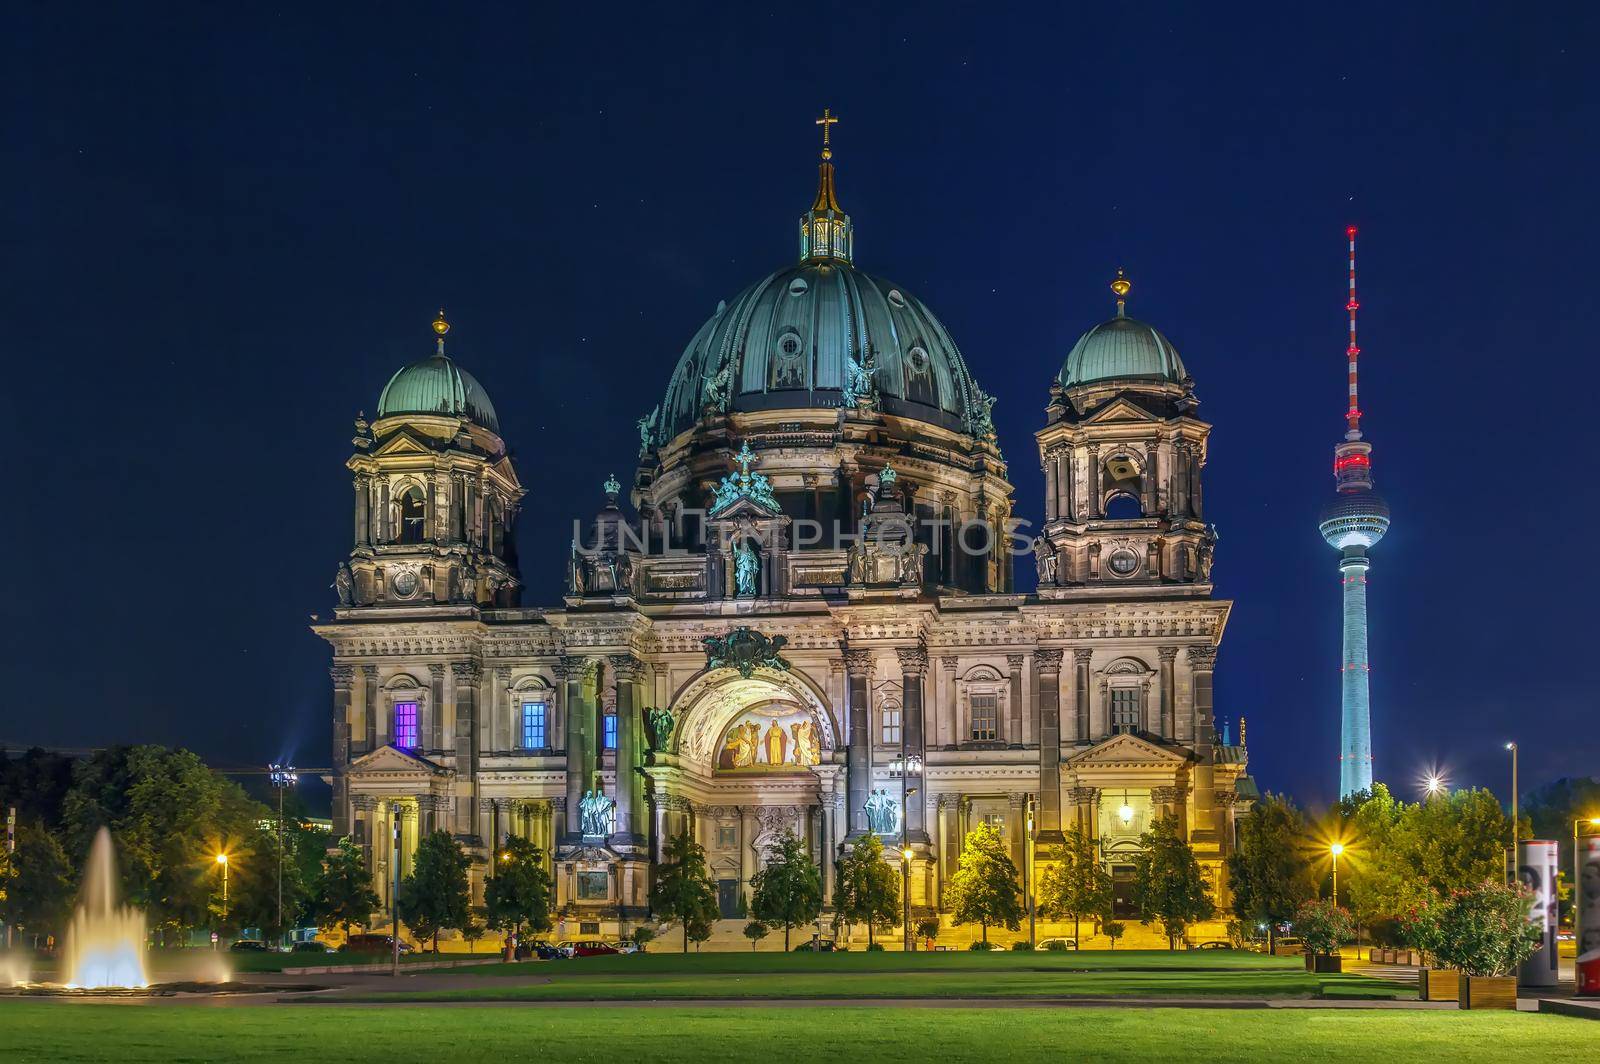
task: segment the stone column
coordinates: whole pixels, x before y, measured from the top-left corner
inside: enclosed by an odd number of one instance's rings
[[[1091,839],[1095,837],[1097,829],[1097,814],[1096,805],[1100,789],[1093,787],[1077,786],[1068,790],[1068,800],[1072,803],[1074,824]]]
[[[937,733],[939,745],[951,750],[957,745],[960,725],[956,703],[955,673],[959,659],[954,656],[942,656],[940,660],[940,681],[936,701]]]
[[[367,753],[375,750],[378,744],[378,699],[377,665],[361,665],[363,687],[365,748],[362,752]]]
[[[1178,651],[1177,647],[1166,646],[1158,648],[1160,667],[1160,707],[1159,734],[1166,739],[1174,739],[1176,735],[1174,662]]]
[[[332,835],[335,840],[350,833],[347,768],[350,760],[351,746],[349,716],[354,671],[352,666],[336,664],[330,668],[333,690],[331,719],[332,787]]]
[[[1093,652],[1091,648],[1080,648],[1073,649],[1074,675],[1074,709],[1078,742],[1091,742],[1092,708],[1090,697],[1089,671]]]
[[[1101,496],[1102,478],[1100,473],[1099,454],[1099,444],[1091,444],[1087,449],[1088,483],[1088,517],[1092,519],[1101,517]]]
[[[357,794],[350,797],[353,819],[353,840],[360,850],[366,867],[371,871],[375,871],[373,845],[375,822],[376,799],[371,795]]]
[[[1057,648],[1040,648],[1034,653],[1039,672],[1040,742],[1040,787],[1035,839],[1040,847],[1057,847],[1065,842],[1061,829],[1060,782],[1060,711],[1059,702],[1060,672],[1064,651]]]
[[[753,807],[735,807],[739,818],[739,845],[741,890],[747,890],[755,870],[755,852],[753,847],[755,839],[755,819]]]
[[[1059,458],[1056,450],[1052,449],[1046,452],[1042,465],[1046,480],[1045,495],[1045,520],[1050,523],[1059,517],[1058,502],[1060,493],[1059,474]]]
[[[870,788],[870,727],[868,719],[869,680],[873,659],[872,652],[864,650],[846,650],[845,661],[848,677],[848,709],[849,731],[847,751],[847,797],[849,837],[855,838],[869,830],[865,806]]]
[[[951,797],[941,793],[936,800],[936,824],[938,848],[935,872],[935,909],[943,909],[943,889],[952,871],[951,858],[954,848],[951,832]]]
[[[919,789],[925,786],[925,742],[923,696],[928,660],[925,646],[897,648],[897,654],[902,671],[903,699],[902,742],[903,757],[915,757],[924,764],[924,774],[914,778]],[[905,808],[907,837],[910,842],[925,845],[929,842],[925,812],[926,804],[922,795],[909,796]]]
[[[359,547],[368,546],[370,542],[369,524],[370,488],[367,475],[363,474],[354,477],[354,546]]]
[[[1191,840],[1213,841],[1216,837],[1216,823],[1214,793],[1214,756],[1213,679],[1216,650],[1213,646],[1194,645],[1187,648],[1186,655],[1191,669],[1195,712],[1195,754],[1197,761],[1194,772],[1194,800],[1195,814]]]
[[[418,742],[430,752],[442,751],[444,747],[443,727],[444,697],[444,678],[446,667],[443,663],[431,663],[427,666],[430,674],[430,696],[424,709],[424,719],[419,721],[419,731]]]
[[[469,793],[460,797],[455,822],[457,830],[467,830],[471,823],[471,811],[477,785],[479,744],[477,702],[478,685],[481,679],[481,666],[477,661],[452,662],[451,670],[454,689],[455,721],[455,767],[458,780],[464,783]]]
[[[1026,814],[1027,793],[1013,792],[1008,795],[1007,824],[1009,831],[1011,855],[1020,877],[1022,873],[1027,837]]]
[[[651,859],[658,864],[664,862],[664,844],[667,833],[666,813],[670,797],[652,791],[651,808],[652,812]]]
[[[1006,656],[1009,673],[1009,746],[1013,749],[1021,749],[1023,745],[1023,694],[1022,671],[1026,658],[1020,654],[1011,654]]]
[[[668,665],[664,663],[652,663],[650,667],[653,683],[653,696],[652,705],[661,708],[668,708],[671,694],[668,688]]]
[[[565,735],[566,741],[565,803],[565,833],[574,837],[581,833],[579,804],[584,791],[589,788],[587,753],[588,730],[584,725],[584,709],[583,686],[587,663],[583,657],[563,656],[555,671],[564,684]]]
[[[841,809],[844,797],[837,793],[837,781],[832,785],[835,789],[824,797],[826,867],[829,873],[823,885],[824,905],[833,906],[836,874],[832,873],[839,845],[843,837]]]
[[[642,807],[642,776],[636,771],[641,763],[639,713],[636,693],[642,670],[640,663],[630,655],[616,655],[609,659],[616,680],[617,698],[616,803],[616,835],[634,845],[642,843],[641,823]]]
[[[506,751],[515,749],[520,745],[521,737],[519,711],[511,690],[511,670],[509,666],[495,666],[493,682],[479,729],[479,744],[480,756],[483,751]],[[549,742],[549,714],[547,710],[546,742]]]
[[[378,497],[378,514],[377,525],[379,542],[386,544],[398,538],[390,524],[390,485],[388,479],[379,482]]]
[[[1141,480],[1141,505],[1143,514],[1148,517],[1156,514],[1158,509],[1157,499],[1158,473],[1158,440],[1152,439],[1145,444],[1145,466]]]
[[[1201,450],[1199,445],[1190,445],[1189,479],[1190,509],[1195,519],[1203,521],[1203,507],[1201,473]]]

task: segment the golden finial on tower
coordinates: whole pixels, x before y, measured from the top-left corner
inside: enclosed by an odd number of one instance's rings
[[[441,308],[432,323],[432,328],[437,338],[438,353],[443,355],[445,337],[451,327],[446,319],[444,310]]]
[[[1124,316],[1126,298],[1131,288],[1131,282],[1126,279],[1123,268],[1118,268],[1116,277],[1110,285],[1111,289],[1117,297],[1117,313],[1119,317]]]
[[[830,108],[825,108],[823,116],[814,122],[823,128],[823,146],[821,154],[821,158],[825,160],[831,159],[830,135],[830,128],[832,124],[836,124],[840,119],[836,116],[832,116]]]

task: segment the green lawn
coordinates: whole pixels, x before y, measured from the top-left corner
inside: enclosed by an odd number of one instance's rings
[[[846,1055],[856,1064],[885,1062],[1060,1061],[1067,1059],[1121,1062],[1200,1058],[1217,1064],[1287,1058],[1382,1064],[1408,1059],[1493,1064],[1522,1059],[1550,1063],[1592,1061],[1595,1026],[1589,1021],[1531,1014],[1379,1011],[1270,1011],[1065,1008],[876,1010],[859,1008],[503,1009],[454,1008],[386,1009],[297,1006],[194,1007],[0,1001],[0,1044],[9,1063],[98,1061],[149,1062],[332,1060],[352,1063],[426,1059],[432,1062],[541,1059],[582,1062],[782,1059],[787,1064],[835,1064]]]
[[[603,1001],[607,1000],[955,998],[1151,996],[1241,998],[1305,997],[1412,997],[1415,988],[1352,975],[1318,976],[1307,973],[1300,959],[1217,952],[1128,952],[1079,954],[1027,953],[671,954],[656,954],[486,966],[446,973],[448,986],[414,990],[372,990],[340,996],[350,1001]]]

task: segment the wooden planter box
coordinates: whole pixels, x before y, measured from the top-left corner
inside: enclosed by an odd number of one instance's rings
[[[1419,999],[1425,1001],[1460,1001],[1460,974],[1457,970],[1421,968],[1418,974]]]
[[[1458,1006],[1462,1009],[1492,1009],[1515,1010],[1517,998],[1517,980],[1515,976],[1499,977],[1479,977],[1467,976],[1462,981]]]
[[[1342,957],[1338,955],[1319,955],[1307,959],[1312,962],[1311,970],[1318,974],[1335,974],[1342,973]]]
[[[1395,950],[1386,948],[1374,948],[1372,956],[1373,963],[1390,964],[1395,963]]]

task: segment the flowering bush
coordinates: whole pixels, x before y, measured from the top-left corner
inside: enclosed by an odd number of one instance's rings
[[[1294,931],[1302,938],[1307,954],[1329,955],[1344,941],[1353,935],[1354,925],[1348,911],[1328,901],[1314,900],[1302,904],[1293,918]]]
[[[1450,896],[1429,904],[1432,913],[1422,919],[1434,922],[1437,936],[1433,951],[1440,961],[1470,976],[1509,976],[1540,944],[1540,929],[1527,921],[1534,896],[1524,888],[1512,888],[1492,880],[1473,887],[1452,892]]]
[[[1440,914],[1439,900],[1435,897],[1413,905],[1398,918],[1398,929],[1400,940],[1409,947],[1430,954],[1436,954],[1440,940],[1439,918]]]

